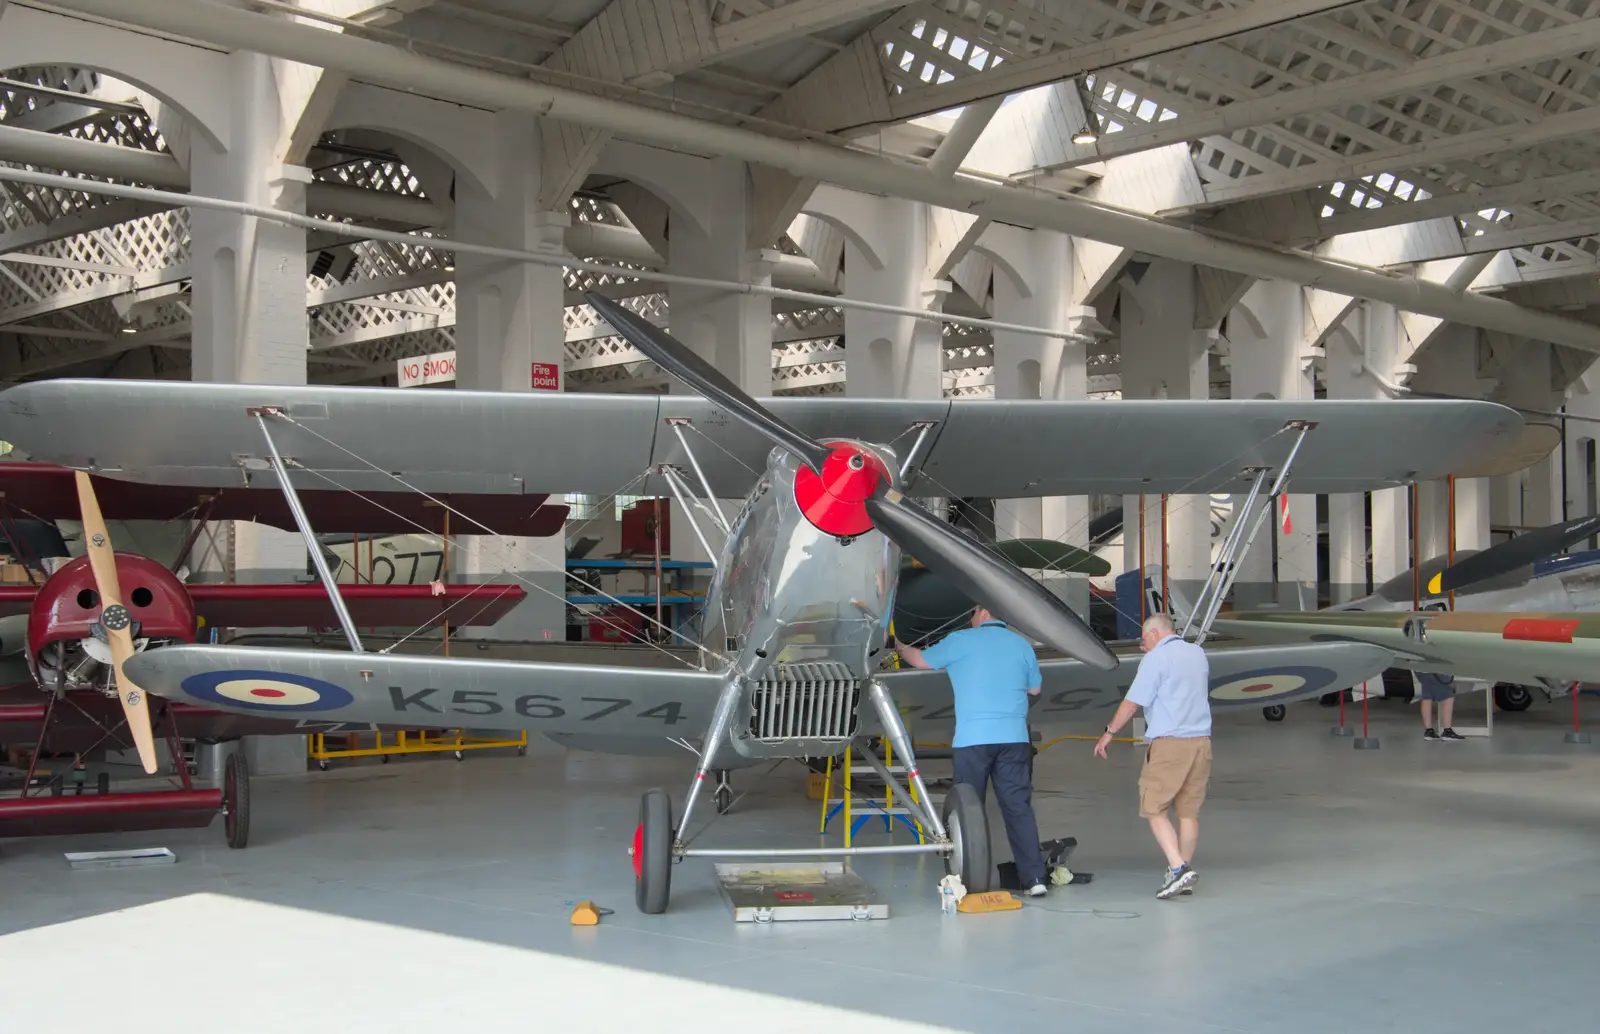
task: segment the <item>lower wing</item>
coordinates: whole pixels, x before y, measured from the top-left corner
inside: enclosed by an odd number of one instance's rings
[[[1284,704],[1342,690],[1376,676],[1393,663],[1390,651],[1378,646],[1355,643],[1319,643],[1281,646],[1227,645],[1206,649],[1210,672],[1210,699],[1213,710],[1220,711]],[[1134,651],[1118,651],[1119,668],[1103,673],[1070,659],[1041,659],[1042,690],[1029,712],[1033,725],[1095,721],[1100,712],[1114,710],[1131,685],[1143,654]],[[950,687],[944,671],[900,669],[880,674],[912,732],[932,726],[947,727],[955,719]]]
[[[1390,612],[1287,613],[1283,612],[1242,613],[1215,622],[1213,628],[1245,640],[1282,643],[1366,644],[1383,648],[1394,657],[1389,666],[1524,684],[1536,684],[1541,680],[1588,681],[1600,665],[1600,614],[1564,613],[1499,613],[1456,611]]]
[[[478,659],[177,644],[140,654],[128,663],[127,672],[137,683],[158,696],[230,711],[322,721],[373,723],[411,727],[469,727],[648,738],[704,734],[727,676],[698,670]]]

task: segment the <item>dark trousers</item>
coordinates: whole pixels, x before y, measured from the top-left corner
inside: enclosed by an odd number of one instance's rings
[[[986,799],[988,784],[992,776],[996,799],[1003,817],[1006,831],[1021,883],[1024,888],[1046,880],[1045,862],[1040,847],[1040,837],[1031,804],[1031,745],[1026,743],[1008,743],[965,746],[954,748],[954,782],[973,785],[981,801]]]

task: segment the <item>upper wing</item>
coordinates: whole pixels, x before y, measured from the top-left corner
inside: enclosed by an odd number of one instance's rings
[[[1210,669],[1210,700],[1213,710],[1222,711],[1287,703],[1349,688],[1381,673],[1391,662],[1390,652],[1376,646],[1348,643],[1323,643],[1291,646],[1218,646],[1205,649]],[[1119,667],[1111,672],[1100,672],[1074,660],[1062,658],[1041,659],[1042,687],[1038,700],[1030,708],[1030,720],[1034,725],[1088,720],[1118,704],[1131,685],[1143,655],[1134,649],[1118,651]],[[899,669],[879,675],[894,696],[910,728],[949,724],[954,717],[950,685],[943,670]]]
[[[206,488],[171,484],[144,484],[104,477],[93,478],[96,495],[106,519],[165,521],[193,518],[254,521],[293,532],[298,529],[282,493],[275,488],[244,488],[237,469],[227,487]],[[339,489],[324,480],[312,477],[298,492],[311,523],[320,533],[398,534],[422,530],[441,532],[444,510],[414,492],[399,490],[368,492],[363,497]],[[486,526],[503,535],[545,537],[561,532],[569,507],[547,504],[543,494],[514,495],[454,494],[441,499],[456,512],[455,529],[470,532]],[[46,463],[0,462],[0,508],[18,515],[49,521],[80,519],[79,504],[72,470]]]
[[[240,486],[247,470],[256,486],[274,486],[260,429],[248,409],[278,406],[296,423],[271,422],[278,448],[295,462],[360,491],[398,489],[391,472],[428,493],[612,493],[658,464],[685,464],[685,451],[665,420],[687,419],[689,440],[711,439],[696,452],[717,495],[745,495],[764,466],[770,446],[712,403],[692,396],[514,393],[100,380],[62,380],[21,384],[0,394],[0,437],[37,458],[133,481],[188,486]],[[910,445],[915,424],[933,424],[916,491],[942,496],[1014,498],[1097,493],[1230,492],[1249,486],[1248,468],[1281,466],[1293,436],[1279,433],[1290,420],[1315,421],[1295,464],[1292,484],[1297,492],[1351,492],[1444,476],[1512,438],[1523,424],[1515,411],[1490,403],[1448,400],[1360,401],[960,401],[782,397],[769,400],[772,411],[807,435]],[[296,486],[310,489],[335,487],[314,473],[296,474]],[[584,448],[568,447],[580,429]]]
[[[178,645],[140,653],[125,666],[129,676],[148,691],[167,698],[225,710],[280,717],[411,726],[473,727],[634,736],[701,735],[707,727],[726,677],[695,669],[651,668],[303,650]]]
[[[1269,612],[1240,614],[1214,622],[1214,628],[1244,639],[1265,642],[1361,642],[1383,647],[1393,655],[1392,666],[1525,684],[1543,679],[1588,681],[1600,665],[1600,614],[1447,612],[1341,612],[1315,613]]]

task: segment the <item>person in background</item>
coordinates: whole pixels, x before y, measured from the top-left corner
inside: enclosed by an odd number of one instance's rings
[[[1424,740],[1428,742],[1457,742],[1466,739],[1454,731],[1452,727],[1454,696],[1454,676],[1419,671],[1414,673],[1418,684],[1422,721],[1425,729]],[[1437,731],[1434,720],[1434,705],[1437,701],[1439,718],[1443,728]]]
[[[1139,815],[1147,819],[1155,838],[1169,865],[1157,897],[1163,900],[1192,892],[1198,877],[1192,865],[1199,832],[1198,816],[1205,797],[1212,761],[1209,698],[1209,664],[1203,649],[1176,636],[1170,616],[1158,613],[1143,624],[1141,639],[1143,658],[1131,687],[1093,750],[1102,760],[1115,735],[1142,706],[1145,712],[1147,749],[1139,780]],[[1169,808],[1178,817],[1176,830],[1168,816]]]
[[[1028,699],[1041,691],[1042,677],[1033,645],[981,605],[972,612],[971,627],[952,633],[923,651],[897,642],[894,647],[903,661],[915,668],[946,670],[955,699],[956,729],[952,743],[954,758],[954,782],[973,785],[981,802],[985,799],[991,777],[1021,884],[1029,896],[1039,897],[1047,894],[1046,868],[1031,800],[1031,747],[1027,723]]]

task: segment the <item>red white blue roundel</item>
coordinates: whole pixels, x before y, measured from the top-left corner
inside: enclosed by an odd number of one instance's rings
[[[348,691],[332,683],[296,674],[249,670],[229,670],[193,675],[183,681],[182,690],[193,699],[215,703],[226,708],[266,712],[277,711],[299,713],[333,710],[350,705],[354,699]]]
[[[1281,666],[1226,676],[1212,680],[1210,698],[1215,705],[1269,705],[1287,698],[1298,699],[1332,691],[1336,673],[1329,669],[1311,666]]]

